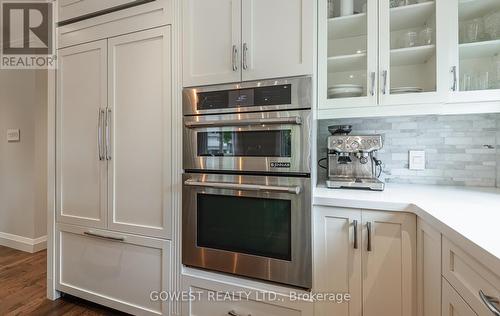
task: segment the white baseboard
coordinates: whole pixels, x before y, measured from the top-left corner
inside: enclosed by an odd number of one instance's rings
[[[7,233],[0,232],[0,246],[4,246],[26,252],[33,253],[43,250],[47,248],[47,236],[44,236],[34,239],[29,238],[11,234]]]

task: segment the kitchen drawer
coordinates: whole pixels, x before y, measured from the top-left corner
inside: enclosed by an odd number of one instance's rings
[[[89,229],[78,226],[63,224],[58,224],[57,234],[56,238],[58,263],[56,276],[57,280],[57,289],[66,293],[135,315],[168,315],[168,303],[157,302],[150,300],[151,291],[170,291],[171,245],[169,241],[95,229]]]
[[[243,294],[240,301],[237,295],[236,299],[224,300],[217,300],[217,292],[192,286],[190,288],[191,293],[196,293],[196,297],[200,296],[201,299],[192,300],[189,304],[188,316],[216,316],[239,315],[245,316],[249,315],[254,316],[302,316],[302,311],[287,307],[274,305],[258,300],[247,299]],[[218,292],[222,299],[227,292]]]
[[[446,279],[442,278],[442,316],[478,316],[470,307],[455,290],[448,282]]]
[[[145,1],[129,0],[65,0],[58,0],[59,17],[59,21],[64,21],[76,18],[83,16],[101,11],[106,10],[124,5],[130,4],[136,2],[143,2]]]
[[[497,299],[500,299],[500,280],[499,276],[490,271],[475,259],[470,256],[450,241],[443,237],[443,243],[442,247],[443,255],[443,275],[478,315],[490,316],[494,315],[487,307],[480,297],[480,289],[487,295]],[[499,304],[496,308],[500,309]]]

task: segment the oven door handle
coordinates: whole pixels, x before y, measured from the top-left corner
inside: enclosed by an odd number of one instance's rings
[[[209,121],[203,121],[199,122],[193,121],[185,122],[185,126],[188,128],[219,127],[231,126],[240,126],[263,125],[281,125],[285,124],[290,125],[302,125],[302,118],[298,116],[292,116],[294,117],[278,118],[261,118],[253,119],[231,120]]]
[[[301,193],[301,187],[299,186],[286,187],[280,186],[270,186],[264,185],[244,184],[228,183],[212,182],[201,182],[189,179],[184,182],[185,185],[190,186],[211,188],[222,189],[238,190],[245,191],[264,191],[271,192],[288,193],[298,195]]]

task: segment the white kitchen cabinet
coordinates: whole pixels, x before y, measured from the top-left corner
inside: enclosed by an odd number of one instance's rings
[[[314,16],[314,5],[313,1],[289,0],[185,0],[183,6],[184,25],[183,34],[183,86],[196,86],[285,77],[313,74]]]
[[[314,251],[315,255],[314,290],[321,293],[349,293],[352,299],[347,303],[340,304],[329,302],[315,302],[315,316],[322,316],[336,315],[341,316],[354,316],[361,315],[362,307],[361,242],[361,210],[356,210],[326,207],[316,207],[314,211]]]
[[[184,0],[183,5],[183,80],[184,86],[194,86],[237,82],[241,81],[241,0]]]
[[[351,293],[351,302],[342,304],[332,303],[315,303],[315,315],[358,315],[371,316],[386,315],[391,316],[416,315],[416,216],[412,214],[323,207],[315,207],[314,212],[315,234],[314,239],[315,267],[314,290],[320,292]]]
[[[446,280],[447,279],[442,278],[442,315],[445,316],[477,316],[477,315],[455,290]]]
[[[449,85],[451,89],[451,102],[500,101],[500,32],[494,28],[500,17],[500,2],[492,0],[462,1],[456,0],[450,0],[446,14],[448,23],[453,31],[449,33],[450,49],[448,69],[450,73]]]
[[[314,32],[313,23],[313,8],[312,1],[294,0],[242,0],[242,80],[246,81],[282,77],[298,76],[312,73],[313,64],[313,36]]]
[[[377,105],[378,98],[378,1],[356,2],[358,11],[362,10],[364,2],[367,6],[366,12],[354,15],[339,16],[340,0],[333,1],[335,16],[329,16],[329,0],[318,0],[319,7],[318,20],[319,27],[318,48],[318,70],[319,108],[355,107]],[[360,86],[361,92],[357,95],[347,93],[343,89],[346,84]]]
[[[491,271],[475,258],[470,255],[447,238],[443,238],[442,249],[442,266],[443,276],[472,309],[479,315],[483,316],[496,315],[500,312],[500,280],[499,271]],[[492,308],[496,313],[488,307],[485,300],[489,299]],[[481,292],[486,297],[481,297]]]
[[[352,10],[344,11],[344,3],[339,0],[321,0],[319,7],[319,62],[319,109],[381,105],[395,105],[438,102],[446,100],[448,77],[447,69],[443,66],[447,57],[446,20],[437,18],[438,14],[446,9],[446,1],[428,1],[391,8],[390,0],[367,1],[363,0],[354,0]],[[420,32],[428,28],[429,34],[428,42]],[[414,37],[410,42],[404,39],[410,35]],[[418,89],[422,92],[412,92],[408,88]]]
[[[155,301],[150,299],[150,292],[155,291],[166,291],[170,290],[171,260],[171,241],[118,233],[64,224],[58,224],[56,234],[56,241],[59,246],[56,254],[59,259],[57,269],[57,289],[64,292],[135,315],[168,315],[169,304],[165,301]]]
[[[363,316],[375,316],[384,315],[389,316],[416,315],[416,215],[393,212],[363,211],[362,215],[363,225],[362,261],[363,271]]]
[[[113,230],[163,238],[170,238],[172,179],[171,155],[172,143],[171,135],[172,125],[171,61],[171,28],[167,26],[125,35],[108,39],[109,95],[110,137],[108,182],[109,186],[109,220],[108,227]]]
[[[417,294],[418,316],[423,316],[432,315],[437,316],[441,315],[441,234],[423,220],[418,217],[417,224]]]
[[[57,175],[56,215],[59,222],[102,228],[106,227],[107,207],[107,189],[106,185],[107,163],[102,156],[102,149],[98,146],[101,135],[99,128],[107,103],[107,47],[106,40],[102,40],[59,50],[59,64],[57,80],[57,146],[56,161]]]
[[[447,9],[446,1],[419,1],[413,4],[391,8],[389,0],[379,0],[379,74],[380,78],[379,105],[394,105],[445,102],[448,89],[448,72],[444,65],[447,59],[448,49],[447,40],[448,20],[442,15]],[[420,88],[421,92],[414,93],[410,92],[401,93],[399,89],[407,87]]]

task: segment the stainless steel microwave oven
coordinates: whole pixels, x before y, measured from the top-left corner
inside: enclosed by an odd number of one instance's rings
[[[187,89],[184,90],[183,104],[184,110],[184,130],[183,139],[184,143],[183,166],[186,171],[196,170],[226,172],[279,173],[306,175],[310,174],[311,156],[311,77],[284,79]]]

